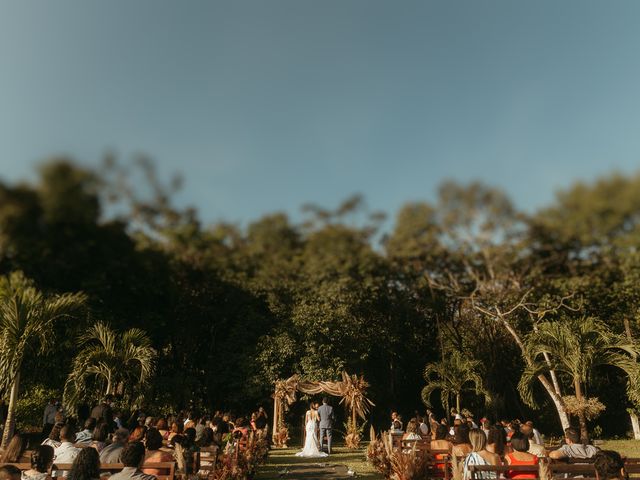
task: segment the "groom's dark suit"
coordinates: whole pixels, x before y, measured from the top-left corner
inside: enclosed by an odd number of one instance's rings
[[[333,409],[329,404],[323,403],[323,405],[318,408],[318,413],[320,420],[319,426],[320,430],[320,449],[322,451],[325,434],[327,438],[327,453],[331,454],[332,432],[332,428],[334,420],[334,416]]]

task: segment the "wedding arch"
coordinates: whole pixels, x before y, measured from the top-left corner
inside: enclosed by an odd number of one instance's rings
[[[350,375],[346,372],[342,372],[342,381],[310,381],[302,379],[297,374],[285,380],[280,380],[275,383],[274,402],[273,429],[272,436],[275,446],[285,446],[288,439],[288,430],[284,422],[284,414],[290,405],[296,401],[297,392],[313,395],[322,393],[341,398],[340,403],[345,405],[346,409],[351,411],[348,423],[346,442],[348,446],[357,446],[359,442],[359,436],[357,422],[358,416],[366,421],[366,416],[375,404],[365,396],[366,390],[369,386],[362,376]]]

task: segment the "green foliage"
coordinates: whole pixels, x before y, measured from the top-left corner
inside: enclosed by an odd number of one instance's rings
[[[30,386],[25,389],[17,403],[16,410],[17,423],[16,423],[18,431],[29,431],[27,430],[40,431],[42,428],[43,414],[45,407],[52,398],[61,398],[61,393],[59,390],[50,388],[40,384]]]
[[[100,319],[117,333],[134,328],[146,332],[145,346],[155,350],[153,377],[134,366],[131,378],[115,380],[115,384],[148,378],[145,400],[164,411],[190,406],[248,411],[258,404],[269,406],[274,381],[298,373],[312,379],[335,378],[343,369],[366,375],[380,418],[392,407],[406,413],[420,407],[416,386],[423,384],[424,365],[444,364],[430,371],[426,399],[438,388],[449,398],[463,391],[465,406],[492,416],[525,415],[515,379],[524,377],[520,388],[529,404],[549,402],[529,381],[554,369],[562,393],[574,390],[574,376],[588,388],[584,398],[599,397],[608,407],[603,417],[637,404],[639,387],[634,372],[635,342],[640,326],[640,255],[637,251],[640,176],[609,175],[591,184],[577,184],[561,192],[553,203],[529,216],[521,214],[503,191],[478,182],[441,184],[435,202],[412,202],[398,211],[392,230],[378,236],[382,214],[367,211],[363,198],[357,194],[331,209],[315,205],[304,206],[305,221],[295,224],[283,213],[271,213],[243,227],[222,222],[203,226],[194,208],[175,208],[171,197],[181,185],[178,176],[166,183],[147,158],[138,158],[124,166],[111,157],[99,171],[81,167],[66,159],[56,159],[41,166],[36,182],[17,185],[0,184],[0,275],[20,270],[46,299],[67,292],[85,292],[89,314],[34,330],[25,345],[5,341],[4,350],[21,350],[24,381],[55,390],[71,373],[83,395],[94,398],[107,391],[104,376],[96,341],[81,345],[75,341]],[[20,363],[6,354],[0,366],[11,375]],[[569,365],[569,352],[580,351],[581,365]],[[549,346],[550,364],[533,344]],[[0,388],[7,396],[10,375],[0,377]],[[123,359],[110,350],[109,369]],[[553,332],[536,342],[536,329]],[[582,317],[594,332],[577,325]],[[626,384],[629,389],[626,399],[619,395]],[[517,341],[526,339],[526,350]]]

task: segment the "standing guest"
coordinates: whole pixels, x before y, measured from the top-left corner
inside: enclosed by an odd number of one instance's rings
[[[196,433],[196,440],[199,440],[202,436],[205,429],[207,428],[208,418],[207,416],[202,416],[197,423],[195,427]]]
[[[84,429],[76,434],[76,438],[75,439],[76,443],[84,444],[85,443],[87,444],[91,442],[93,434],[94,428],[95,430],[97,424],[96,419],[92,418],[88,418],[84,424]]]
[[[114,418],[113,419],[115,426],[116,429],[124,428],[122,421],[122,412],[119,410],[115,410],[113,413]]]
[[[50,445],[41,445],[36,447],[35,447],[31,454],[31,469],[23,472],[22,477],[23,480],[45,480],[49,478],[50,470],[53,464],[54,450]]]
[[[54,451],[54,459],[57,464],[71,464],[78,455],[81,449],[74,446],[73,442],[75,441],[76,432],[72,425],[68,424],[61,429],[60,434],[61,443]],[[69,473],[65,471],[61,472],[57,471],[52,473],[54,477],[62,476],[66,477]]]
[[[146,451],[144,463],[153,463],[172,462],[174,459],[172,453],[161,450],[163,444],[163,440],[162,436],[157,429],[152,428],[147,431],[146,438]],[[145,474],[154,475],[158,475],[162,473],[160,469],[146,468],[142,470]]]
[[[77,414],[79,423],[84,423],[91,415],[91,408],[85,401],[78,406],[77,410]]]
[[[113,431],[115,425],[113,411],[111,405],[113,397],[111,394],[105,396],[102,400],[102,402],[93,408],[90,416],[98,421],[103,420],[107,425],[109,431]]]
[[[488,451],[486,448],[487,442],[487,438],[483,431],[479,429],[472,429],[469,433],[470,442],[472,446],[472,450],[465,459],[463,465],[463,476],[464,480],[469,480],[471,477],[471,472],[469,468],[472,465],[501,465],[502,463],[499,455]],[[491,479],[497,479],[496,472],[479,472],[476,477],[484,480]]]
[[[105,447],[108,436],[108,431],[106,423],[101,423],[93,430],[92,440],[89,446],[94,449],[100,454]]]
[[[111,444],[105,447],[100,453],[100,459],[101,463],[105,464],[120,463],[120,459],[121,453],[127,443],[129,435],[129,431],[126,429],[118,429],[113,435],[113,440]]]
[[[100,461],[98,452],[92,448],[83,448],[74,460],[70,471],[67,477],[67,480],[100,480]]]
[[[255,424],[256,432],[259,438],[265,438],[267,434],[268,424],[268,418],[265,411],[261,406],[256,414]]]
[[[477,429],[478,427],[479,426],[475,423],[473,415],[469,413],[470,414],[466,415],[465,420],[467,424],[470,429]]]
[[[16,432],[0,457],[0,463],[28,463],[29,459],[24,455],[27,445],[27,441],[25,436]]]
[[[597,452],[594,458],[594,464],[596,480],[628,480],[628,475],[625,469],[624,462],[619,453],[618,452],[607,450]]]
[[[490,429],[491,429],[490,421],[485,417],[484,417],[480,420],[481,424],[481,429],[485,434],[487,437],[488,439]]]
[[[60,445],[60,432],[64,424],[62,423],[56,423],[51,430],[47,439],[44,440],[40,445],[48,445],[55,449]]]
[[[565,438],[566,444],[561,446],[559,449],[549,452],[549,457],[553,459],[562,459],[566,458],[579,459],[591,459],[597,454],[598,450],[597,448],[591,445],[581,443],[580,438],[580,434],[578,430],[574,428],[567,428],[565,431]]]
[[[538,457],[529,453],[529,441],[523,434],[518,431],[512,434],[511,439],[511,446],[513,451],[505,456],[505,462],[509,465],[529,465],[534,466],[538,465],[539,461]],[[505,473],[505,477],[516,480],[533,479],[538,478],[538,471],[529,473],[510,470]]]
[[[43,426],[42,435],[48,435],[56,422],[56,413],[58,413],[59,405],[56,398],[52,398],[46,406],[44,410],[43,419]]]
[[[20,469],[13,465],[6,465],[0,468],[0,480],[21,480],[21,473]]]
[[[397,412],[393,411],[391,415],[391,424],[390,429],[394,431],[402,431],[403,429],[403,424],[400,416]]]
[[[428,437],[430,434],[430,428],[428,424],[425,421],[424,417],[420,416],[417,419],[419,427],[418,430],[419,430],[419,434],[424,437]]]
[[[109,477],[110,480],[156,480],[156,476],[146,474],[140,470],[145,458],[145,446],[140,442],[134,442],[126,445],[121,454],[121,460],[124,465],[122,471]]]

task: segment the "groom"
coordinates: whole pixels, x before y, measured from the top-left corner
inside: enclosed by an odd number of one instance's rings
[[[322,401],[322,406],[318,408],[318,413],[320,420],[319,424],[320,430],[320,450],[322,451],[324,442],[325,434],[327,439],[327,453],[331,455],[332,429],[334,418],[333,408],[329,405],[326,396]]]

